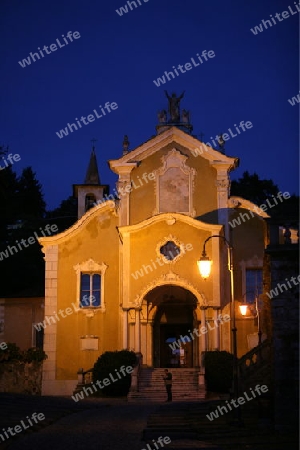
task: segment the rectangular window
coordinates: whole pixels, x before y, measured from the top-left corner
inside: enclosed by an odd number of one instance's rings
[[[33,328],[33,347],[40,348],[38,349],[43,349],[44,335],[44,328],[42,328],[38,331],[34,326]],[[36,324],[34,325],[39,325],[37,324]]]
[[[256,295],[258,296],[263,293],[263,288],[262,269],[246,269],[246,295],[245,295],[247,304],[248,303],[254,303]]]
[[[89,307],[100,307],[101,285],[101,276],[98,274],[93,274],[81,273],[80,286],[80,308]]]

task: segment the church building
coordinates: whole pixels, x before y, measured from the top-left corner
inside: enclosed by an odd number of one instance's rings
[[[253,303],[262,292],[262,273],[266,231],[265,219],[268,215],[254,204],[241,198],[230,196],[230,173],[238,167],[238,158],[225,155],[222,139],[218,149],[207,145],[193,135],[188,110],[180,111],[180,97],[168,96],[169,111],[160,111],[155,136],[130,151],[127,135],[119,159],[108,161],[110,169],[118,176],[116,187],[110,195],[108,186],[101,184],[95,149],[93,146],[84,183],[73,186],[78,200],[78,221],[70,228],[54,236],[39,238],[45,258],[45,298],[44,349],[49,358],[44,362],[42,394],[47,395],[71,395],[76,387],[78,369],[89,370],[104,351],[128,349],[142,354],[143,368],[201,369],[204,352],[208,350],[232,350],[232,302],[236,318],[238,356],[242,356],[258,342],[257,322],[251,313],[242,317],[238,307],[242,303]],[[197,263],[203,254],[204,242],[206,257],[212,261],[211,274],[205,279],[200,275]],[[232,272],[230,268],[228,242],[232,248]]]

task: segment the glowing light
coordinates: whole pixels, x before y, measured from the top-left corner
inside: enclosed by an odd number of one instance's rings
[[[204,280],[205,279],[208,278],[210,274],[211,270],[212,261],[207,257],[206,256],[202,256],[198,262],[197,260],[197,263],[200,274]]]
[[[245,316],[247,313],[248,306],[247,304],[243,304],[239,306],[240,311],[243,316]]]

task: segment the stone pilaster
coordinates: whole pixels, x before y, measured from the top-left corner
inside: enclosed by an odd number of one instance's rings
[[[127,349],[128,347],[128,310],[124,309],[123,310],[123,349]]]
[[[58,256],[58,245],[48,247],[44,250],[45,254],[45,260],[46,264],[45,271],[45,319],[46,327],[44,333],[44,350],[48,357],[43,366],[42,395],[48,395],[52,393],[52,388],[55,383],[56,375],[56,354],[57,350],[56,345],[57,325],[57,321],[55,318],[55,314],[57,311],[57,278]]]

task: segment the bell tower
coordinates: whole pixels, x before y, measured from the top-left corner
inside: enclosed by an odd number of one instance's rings
[[[84,184],[77,184],[73,185],[73,195],[78,198],[78,220],[90,209],[96,204],[103,199],[105,195],[108,195],[109,191],[109,185],[101,185],[97,161],[94,144],[96,140],[94,138],[92,141],[92,148],[89,162],[84,182]]]

